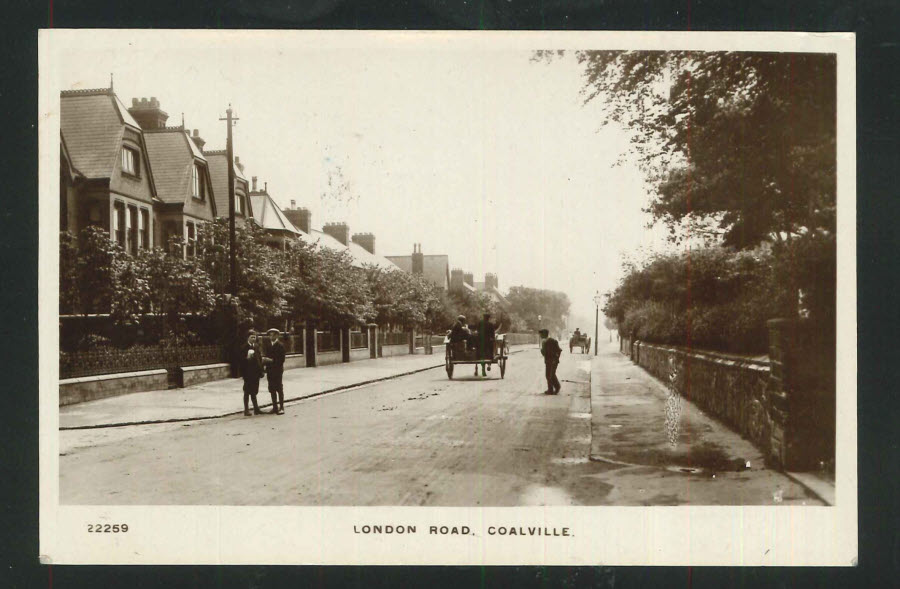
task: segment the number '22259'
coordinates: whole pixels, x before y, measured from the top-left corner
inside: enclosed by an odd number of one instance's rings
[[[129,526],[123,523],[124,524],[88,524],[87,531],[95,533],[121,533],[128,532]]]

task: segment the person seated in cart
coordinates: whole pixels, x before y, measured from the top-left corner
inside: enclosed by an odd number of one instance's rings
[[[490,320],[491,316],[490,313],[484,313],[482,318],[477,327],[477,331],[475,335],[475,347],[478,354],[477,359],[493,360],[494,345],[496,337],[496,329]],[[481,363],[482,376],[486,376],[485,369],[485,363]],[[475,374],[477,377],[478,367],[476,363],[475,370]],[[487,363],[487,370],[490,371],[490,363]]]
[[[460,342],[466,342],[470,335],[470,331],[466,324],[466,319],[465,315],[459,315],[456,322],[452,327],[449,336],[451,345],[452,344]]]
[[[581,331],[580,333],[580,328],[576,328],[576,329],[572,337],[575,341],[579,341],[582,336]]]

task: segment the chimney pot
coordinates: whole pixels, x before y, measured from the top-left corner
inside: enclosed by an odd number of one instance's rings
[[[134,107],[138,107],[140,103],[139,99],[137,98],[132,98],[132,106]]]
[[[251,190],[254,192],[258,191],[257,190],[257,176],[252,176],[251,180],[252,184],[252,186]]]
[[[296,201],[293,199],[291,199],[290,202],[290,206],[291,210],[297,209],[296,208]]]

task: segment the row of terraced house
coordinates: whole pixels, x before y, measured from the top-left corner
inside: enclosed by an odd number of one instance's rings
[[[169,117],[156,98],[134,98],[128,108],[111,88],[63,91],[61,95],[60,172],[60,228],[76,234],[87,225],[97,225],[109,231],[110,237],[130,253],[167,242],[172,235],[184,237],[189,255],[199,224],[228,216],[228,163],[226,150],[208,150],[199,130],[167,125]],[[235,157],[233,173],[235,178],[234,205],[236,224],[255,223],[266,231],[273,246],[281,246],[292,240],[303,240],[324,247],[349,252],[356,266],[371,265],[421,274],[443,289],[483,290],[496,301],[503,301],[495,274],[486,274],[484,282],[474,282],[472,274],[450,268],[448,255],[423,255],[420,244],[415,244],[411,256],[377,256],[373,233],[351,234],[346,223],[326,223],[321,230],[313,229],[311,211],[292,200],[289,208],[282,210],[270,196],[266,182],[259,186],[255,175],[248,180],[239,157]]]
[[[60,97],[60,229],[76,234],[91,224],[107,230],[110,238],[130,253],[168,243],[171,236],[182,237],[186,244],[183,255],[192,256],[199,225],[229,215],[228,164],[226,150],[210,150],[197,130],[167,125],[169,117],[156,98],[134,98],[128,107],[111,88],[63,91]],[[444,290],[484,291],[493,301],[506,305],[495,274],[486,274],[484,282],[474,282],[472,274],[450,266],[448,255],[424,255],[420,244],[414,244],[412,255],[382,256],[376,253],[375,235],[368,233],[351,234],[347,223],[327,223],[319,229],[313,228],[311,211],[291,200],[289,208],[278,207],[265,182],[260,186],[255,175],[248,178],[239,157],[233,158],[235,224],[254,223],[265,231],[272,247],[285,247],[294,239],[350,254],[354,267],[370,265],[419,274]],[[71,375],[75,389],[98,384],[75,382],[98,373],[89,371]],[[409,353],[415,353],[416,335],[410,334]],[[350,358],[348,342],[342,351],[343,362]],[[316,365],[315,358],[307,358],[304,365]]]

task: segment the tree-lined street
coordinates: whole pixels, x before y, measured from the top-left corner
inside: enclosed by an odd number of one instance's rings
[[[754,461],[751,470],[729,466],[737,458],[746,459],[753,446],[708,417],[691,425],[713,431],[695,440],[708,448],[712,440],[724,458],[719,470],[682,471],[677,463],[629,464],[590,460],[592,413],[610,425],[627,422],[630,413],[647,424],[639,439],[603,438],[607,449],[643,444],[652,451],[667,435],[646,412],[662,411],[663,403],[652,378],[638,369],[620,378],[635,378],[645,385],[651,397],[611,410],[591,403],[591,356],[564,353],[558,374],[564,388],[558,396],[546,396],[540,352],[530,347],[512,355],[505,379],[501,380],[495,366],[485,379],[458,368],[452,381],[441,368],[288,404],[285,416],[228,417],[203,421],[61,432],[60,501],[69,504],[376,505],[491,506],[534,505],[607,505],[820,503],[795,483]],[[605,343],[597,362],[625,362],[614,347]],[[300,379],[311,373],[302,369],[295,371]],[[316,370],[340,370],[340,365]],[[80,411],[91,411],[89,402]]]

